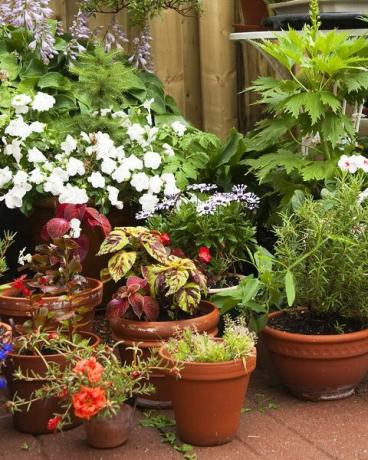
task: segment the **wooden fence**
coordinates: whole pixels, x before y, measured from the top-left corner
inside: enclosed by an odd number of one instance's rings
[[[229,41],[229,35],[232,31],[237,0],[203,0],[203,14],[199,17],[182,17],[172,11],[165,12],[151,22],[151,30],[153,39],[152,47],[156,73],[164,83],[168,93],[174,97],[185,116],[197,127],[214,132],[222,138],[226,136],[230,128],[238,125],[236,93],[236,70],[235,45]],[[63,20],[65,26],[70,26],[77,2],[73,0],[53,0],[52,3],[57,16]],[[131,32],[124,15],[120,15],[119,19],[126,27],[128,37]],[[108,18],[104,15],[100,15],[96,21],[96,25],[103,24]]]

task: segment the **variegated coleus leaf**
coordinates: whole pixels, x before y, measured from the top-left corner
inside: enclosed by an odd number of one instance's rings
[[[97,255],[102,255],[118,251],[122,249],[129,243],[129,239],[124,229],[125,228],[114,228],[102,243],[99,251]]]
[[[174,305],[179,307],[181,310],[190,314],[194,314],[198,308],[201,300],[201,294],[200,289],[198,285],[194,283],[188,283],[180,289],[174,296]]]
[[[166,262],[168,256],[166,250],[164,246],[159,239],[152,234],[148,233],[140,237],[140,241],[147,252],[151,257],[159,262],[164,263]]]
[[[138,227],[122,227],[122,228],[128,237],[139,238],[143,235],[148,234],[150,234],[150,232],[147,228],[140,226],[136,226]]]
[[[113,280],[117,282],[122,278],[130,271],[134,264],[137,256],[136,252],[132,251],[131,252],[125,251],[120,251],[109,259],[108,266],[109,272]]]
[[[194,282],[194,283],[198,284],[203,293],[207,293],[208,289],[207,283],[207,279],[206,277],[200,270],[196,269],[197,270],[191,270],[190,272],[191,278]]]
[[[167,296],[174,294],[187,283],[189,276],[189,272],[186,270],[171,269],[164,272],[164,283],[166,285],[161,287],[167,288],[165,290]]]

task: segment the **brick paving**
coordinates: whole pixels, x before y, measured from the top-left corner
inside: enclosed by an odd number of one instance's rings
[[[342,401],[315,403],[300,401],[287,394],[284,389],[262,371],[257,369],[251,380],[246,407],[242,415],[238,435],[232,443],[214,448],[195,448],[198,460],[266,459],[271,460],[325,460],[329,459],[344,460],[368,460],[368,395],[367,384],[362,385],[354,396]],[[0,459],[15,460],[66,460],[113,460],[117,459],[140,460],[163,460],[180,459],[184,457],[168,445],[161,442],[160,433],[155,429],[143,427],[138,424],[143,415],[137,410],[135,426],[126,445],[112,450],[94,450],[85,443],[82,427],[60,434],[52,434],[35,437],[17,432],[12,428],[11,417],[6,414],[0,415]],[[164,411],[168,416],[172,416],[171,411]]]

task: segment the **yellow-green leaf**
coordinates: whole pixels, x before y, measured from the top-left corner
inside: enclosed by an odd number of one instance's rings
[[[129,242],[129,240],[124,230],[119,228],[116,228],[110,232],[110,233],[105,239],[101,245],[100,249],[97,255],[102,255],[118,251],[124,248]]]
[[[135,263],[137,254],[134,252],[121,251],[116,254],[109,260],[108,265],[109,271],[112,278],[116,283],[127,274],[131,269]]]

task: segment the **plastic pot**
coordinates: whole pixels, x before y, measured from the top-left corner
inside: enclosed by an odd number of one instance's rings
[[[47,369],[44,360],[48,363],[55,363],[59,365],[61,369],[66,366],[67,362],[65,356],[59,354],[39,356],[31,356],[9,353],[5,366],[3,370],[7,380],[10,400],[15,396],[29,401],[33,392],[40,388],[45,384],[45,380],[40,379],[31,381],[19,380],[14,377],[14,372],[19,369],[25,374],[32,375],[33,372],[41,377],[45,376]],[[55,415],[53,414],[64,410],[61,406],[62,399],[54,397],[53,398],[36,401],[31,404],[29,410],[26,409],[13,413],[13,425],[19,431],[34,435],[51,433],[47,428],[48,420]],[[96,345],[101,341],[97,336],[89,332],[81,332],[81,335],[91,340],[91,345]],[[72,425],[65,429],[69,429],[81,424],[80,420],[75,419]]]
[[[230,442],[236,435],[251,373],[256,368],[256,351],[254,347],[252,355],[244,360],[236,360],[227,362],[211,363],[190,363],[173,361],[164,345],[160,350],[160,356],[170,369],[179,366],[180,370],[180,379],[168,371],[169,389],[172,401],[178,435],[181,441],[195,446],[215,446]]]
[[[120,412],[115,416],[109,419],[99,419],[95,417],[84,423],[87,441],[89,445],[95,448],[104,449],[114,448],[122,445],[127,442],[132,425],[134,410],[128,405],[124,404],[122,407]]]
[[[102,282],[96,279],[87,278],[88,286],[85,290],[73,298],[71,306],[70,302],[65,300],[65,296],[50,297],[45,295],[42,306],[47,308],[50,311],[61,313],[71,311],[83,307],[89,310],[80,315],[84,318],[81,322],[81,329],[86,330],[91,330],[95,314],[95,308],[102,303],[103,287]],[[21,324],[31,317],[29,299],[22,297],[15,297],[18,291],[11,287],[2,291],[0,295],[0,316],[5,322],[9,322],[10,318],[14,320],[16,324]]]
[[[110,320],[113,333],[113,338],[117,341],[122,341],[119,350],[122,363],[132,361],[132,353],[128,348],[138,344],[143,352],[143,356],[148,356],[153,348],[157,350],[162,346],[162,342],[167,340],[174,335],[176,331],[189,327],[195,328],[199,332],[205,332],[212,336],[216,336],[218,332],[219,313],[218,309],[213,303],[206,301],[202,301],[200,305],[201,316],[194,317],[188,320],[155,322],[133,321],[120,318],[114,318]],[[137,403],[140,407],[161,408],[169,408],[171,404],[167,386],[168,382],[166,376],[160,372],[156,372],[150,377],[150,382],[155,385],[156,389],[155,394],[142,398],[138,398]]]
[[[263,331],[263,338],[275,370],[281,382],[296,396],[308,400],[332,400],[345,398],[353,394],[355,389],[365,376],[368,370],[368,329],[353,333],[330,335],[306,335],[286,332],[267,326]],[[281,316],[284,312],[271,313],[270,318]]]

